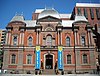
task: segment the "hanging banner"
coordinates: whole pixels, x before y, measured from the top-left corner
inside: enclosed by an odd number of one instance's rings
[[[63,52],[62,46],[58,46],[58,69],[62,70],[63,68],[63,61],[62,50]]]
[[[36,46],[36,59],[35,63],[36,61],[35,65],[35,69],[40,69],[40,46]]]

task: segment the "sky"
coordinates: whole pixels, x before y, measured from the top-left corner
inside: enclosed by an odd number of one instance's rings
[[[5,29],[5,28],[9,22],[10,22],[14,15],[15,17],[16,13],[21,14],[23,13],[23,15],[25,18],[25,20],[31,20],[32,18],[32,13],[37,9],[44,9],[45,7],[49,7],[53,8],[52,7],[60,13],[67,13],[67,14],[71,13],[76,3],[99,3],[100,5],[100,0],[0,0],[0,29]]]

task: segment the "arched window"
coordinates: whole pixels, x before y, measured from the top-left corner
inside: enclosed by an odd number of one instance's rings
[[[28,54],[27,57],[27,64],[32,64],[32,55]]]
[[[16,62],[16,56],[17,55],[13,54],[11,56],[11,64],[15,64]]]
[[[46,40],[46,45],[48,46],[52,46],[52,36],[51,35],[47,35]]]
[[[17,40],[18,42],[17,37],[17,36],[13,36],[13,45],[17,45]]]
[[[70,38],[68,36],[66,39],[66,46],[70,46]]]
[[[83,64],[87,64],[88,62],[87,55],[85,54],[83,54]]]
[[[28,40],[28,46],[32,46],[32,41],[33,43],[32,37],[29,37]]]
[[[44,30],[47,31],[52,31],[54,30],[50,27],[48,27]]]
[[[85,45],[85,36],[81,36],[81,43],[84,47]]]
[[[67,55],[67,64],[71,64],[71,55]]]

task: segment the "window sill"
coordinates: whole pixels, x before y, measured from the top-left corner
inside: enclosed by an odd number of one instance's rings
[[[11,65],[18,65],[16,64],[8,64]]]
[[[82,66],[86,66],[91,64],[86,63],[88,64],[81,64]]]
[[[25,66],[35,66],[35,64],[22,64]]]
[[[64,64],[64,66],[75,66],[75,64]]]

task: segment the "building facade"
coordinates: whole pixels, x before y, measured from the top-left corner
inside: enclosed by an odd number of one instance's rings
[[[3,61],[3,47],[5,43],[6,35],[6,29],[2,29],[2,31],[0,28],[0,69],[2,69]]]
[[[96,68],[96,58],[98,58],[97,56],[96,45],[93,36],[92,37],[93,34],[91,28],[95,25],[93,24],[98,24],[99,27],[100,25],[100,4],[83,4],[83,6],[79,3],[77,3],[72,13],[73,14],[61,14],[57,12],[54,8],[36,9],[36,10],[32,15],[32,20],[25,20],[24,17],[25,16],[19,15],[14,16],[7,26],[6,28],[7,30],[5,47],[4,54],[4,58],[3,69],[6,69],[9,74],[11,72],[26,73],[30,71],[30,73],[34,73],[35,70],[37,70],[44,69],[42,70],[49,69],[55,69],[56,62],[58,65],[57,67],[59,71],[63,71],[62,70],[67,73],[88,73],[93,73]],[[97,11],[92,11],[92,9],[95,10]],[[91,10],[92,12],[89,11]]]

